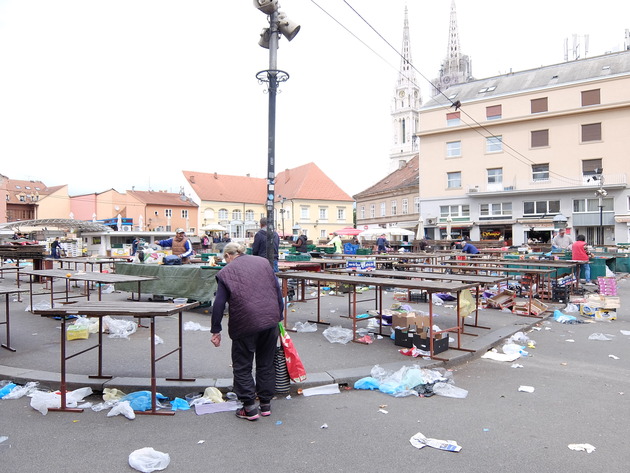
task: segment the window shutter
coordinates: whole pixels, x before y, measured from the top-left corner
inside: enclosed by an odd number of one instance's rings
[[[594,89],[592,90],[582,91],[581,94],[582,102],[582,106],[596,105],[601,103],[600,98],[600,89]]]
[[[544,98],[534,99],[531,100],[531,113],[539,113],[548,111],[548,99],[549,98],[545,97]]]
[[[582,125],[582,142],[595,141],[601,141],[601,123],[595,123],[593,124],[588,124]]]
[[[487,118],[497,117],[501,117],[502,115],[502,106],[500,105],[496,105],[494,106],[490,106],[486,108],[486,114]]]
[[[537,130],[531,132],[531,147],[545,147],[549,145],[549,129],[545,130]]]

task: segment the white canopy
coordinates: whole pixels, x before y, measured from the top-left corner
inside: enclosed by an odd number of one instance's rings
[[[406,236],[413,236],[414,232],[403,228],[395,227],[390,227],[388,228],[375,228],[366,230],[360,233],[358,236],[367,239],[375,239],[384,233],[389,240],[393,237]]]
[[[221,225],[217,224],[208,224],[201,227],[199,228],[203,231],[219,231],[223,232],[227,230],[227,228]]]

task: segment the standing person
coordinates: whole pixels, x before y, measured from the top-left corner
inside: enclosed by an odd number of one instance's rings
[[[307,251],[307,238],[306,236],[303,232],[302,234],[298,236],[296,240],[292,243],[292,247],[294,247],[298,253],[306,253]]]
[[[203,250],[208,250],[209,248],[210,240],[207,234],[204,234],[201,238],[201,245]]]
[[[342,241],[339,235],[335,232],[333,232],[333,237],[328,243],[328,245],[332,245],[334,248],[334,254],[342,254],[343,252],[343,246]]]
[[[592,285],[590,278],[591,277],[590,258],[592,255],[586,243],[586,239],[584,235],[578,235],[572,246],[572,260],[580,262],[578,274],[578,279],[580,278],[580,274],[583,269],[583,273],[586,285]]]
[[[222,238],[221,242],[226,243],[227,243],[231,242],[231,238],[229,236],[229,232],[228,234],[227,232],[223,234],[223,238]]]
[[[182,259],[182,264],[188,264],[193,253],[193,249],[189,239],[185,236],[185,232],[183,228],[177,228],[175,237],[169,239],[156,241],[155,243],[163,248],[168,247],[172,248],[172,254],[178,256]]]
[[[52,258],[56,259],[60,259],[61,255],[61,246],[59,237],[56,237],[54,241],[52,242],[51,247],[51,254]]]
[[[136,253],[137,252],[140,241],[139,237],[134,237],[131,248],[131,256],[134,256]]]
[[[552,250],[557,249],[565,250],[570,249],[574,242],[570,235],[566,235],[566,229],[560,228],[556,236],[552,240],[551,245],[552,243]]]
[[[462,245],[461,249],[463,253],[474,254],[479,254],[479,250],[471,243],[465,240],[462,240],[460,244]]]
[[[211,341],[216,348],[221,344],[221,324],[226,303],[229,307],[228,334],[232,341],[231,353],[234,381],[234,390],[244,407],[236,411],[236,417],[252,421],[271,414],[271,401],[275,393],[275,377],[274,358],[279,335],[278,323],[283,319],[283,300],[279,283],[267,260],[257,256],[246,255],[244,246],[231,242],[224,247],[224,258],[228,264],[215,275],[218,285],[212,308]],[[254,356],[256,364],[255,381],[252,375]],[[256,405],[257,396],[260,404]]]
[[[377,240],[377,252],[380,253],[387,253],[388,249],[390,249],[389,244],[387,240],[386,235],[383,233]]]
[[[252,247],[252,254],[259,257],[267,258],[267,250],[266,246],[267,242],[267,218],[263,216],[260,220],[260,230],[255,235]],[[273,268],[275,272],[279,272],[278,266],[279,244],[279,235],[273,230],[273,241],[274,251]]]

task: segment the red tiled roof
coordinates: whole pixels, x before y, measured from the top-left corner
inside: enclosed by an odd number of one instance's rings
[[[374,194],[378,194],[408,187],[419,187],[419,158],[417,154],[415,157],[408,161],[404,167],[396,170],[372,186],[354,195],[357,200],[362,197],[366,197]]]
[[[39,196],[35,201],[45,197],[65,187],[65,185],[47,187],[42,181],[25,180],[7,179],[6,184],[6,190],[9,195],[9,203],[32,203],[30,199],[24,202],[20,202],[19,195],[32,196]]]
[[[292,169],[288,169],[277,174],[275,190],[276,196],[280,196],[290,199],[319,200],[346,201],[352,201],[354,200],[331,180],[316,164],[312,162]]]
[[[261,178],[256,178],[245,176],[236,176],[189,171],[182,171],[185,177],[201,200],[206,201],[229,202],[259,204],[264,204],[266,199],[266,180]]]
[[[173,193],[149,191],[141,191],[127,190],[126,193],[131,196],[146,204],[191,207],[198,207],[198,205],[190,200],[181,200],[181,194],[177,193]]]

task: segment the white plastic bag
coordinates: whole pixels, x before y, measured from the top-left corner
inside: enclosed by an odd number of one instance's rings
[[[210,331],[211,329],[210,327],[204,326],[196,322],[191,321],[187,321],[184,325],[184,330],[191,331]]]
[[[103,319],[103,330],[109,330],[109,338],[123,338],[128,339],[130,335],[136,332],[137,328],[137,323],[133,321],[129,320],[115,319],[109,316],[105,316]]]
[[[36,390],[39,383],[37,382],[29,382],[23,386],[17,386],[12,389],[9,393],[2,398],[3,400],[17,399],[30,394]]]
[[[446,397],[458,398],[462,399],[467,397],[468,391],[448,383],[440,382],[436,382],[433,387],[433,392],[438,395]]]
[[[133,451],[129,456],[128,462],[130,466],[135,469],[144,473],[149,473],[158,470],[163,470],[170,464],[170,456],[166,453],[157,451],[150,447],[146,447]]]
[[[299,321],[295,323],[294,329],[298,332],[316,332],[317,330],[317,326],[315,323],[303,322],[299,322]]]
[[[121,401],[116,403],[108,413],[107,416],[109,417],[116,416],[120,414],[131,420],[135,419],[136,416],[135,413],[131,407],[129,401]]]
[[[346,344],[352,340],[353,336],[352,330],[344,328],[340,326],[327,327],[328,328],[322,332],[325,338],[331,343],[337,343]]]

